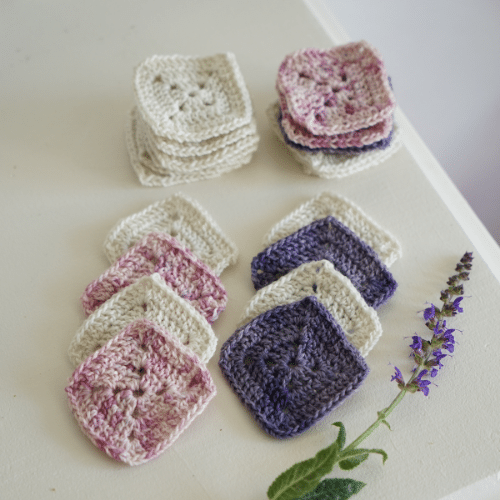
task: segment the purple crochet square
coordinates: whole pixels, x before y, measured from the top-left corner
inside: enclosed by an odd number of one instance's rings
[[[193,352],[160,327],[145,318],[134,322],[87,359],[75,370],[66,389],[71,409],[81,428],[96,446],[113,458],[131,465],[138,465],[153,459],[174,442],[177,438],[203,410],[217,392],[209,372]]]
[[[307,262],[325,259],[331,262],[339,272],[349,278],[355,287],[360,293],[368,305],[375,308],[386,302],[394,293],[397,287],[397,283],[390,272],[380,259],[374,250],[363,241],[352,231],[332,216],[328,216],[315,221],[271,245],[254,257],[251,264],[251,276],[255,289],[258,290],[285,275],[292,270]]]
[[[241,401],[265,431],[274,437],[281,438],[292,437],[306,430],[339,405],[361,385],[369,370],[365,360],[346,338],[342,329],[323,305],[311,296],[294,303],[277,307],[260,315],[235,332],[222,346],[219,365],[224,376]]]

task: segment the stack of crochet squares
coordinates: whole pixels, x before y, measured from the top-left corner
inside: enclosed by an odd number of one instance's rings
[[[400,257],[401,249],[397,241],[359,208],[347,199],[325,191],[301,206],[273,227],[264,238],[265,249],[252,260],[252,281],[257,292],[243,314],[237,330],[222,346],[219,364],[223,374],[239,398],[266,432],[278,438],[290,437],[303,432],[340,404],[360,386],[369,372],[364,358],[376,344],[383,331],[375,309],[388,300],[395,291],[397,284],[387,267]]]
[[[234,245],[198,203],[180,194],[176,194],[120,221],[110,232],[105,243],[105,251],[112,265],[102,275],[87,286],[81,298],[87,318],[71,342],[68,355],[76,368],[66,389],[72,411],[83,431],[95,445],[115,459],[131,465],[141,464],[157,456],[170,445],[204,409],[217,391],[206,365],[215,352],[217,341],[211,325],[226,307],[227,294],[218,276],[223,269],[236,260],[237,251]]]
[[[216,177],[249,163],[259,141],[249,93],[234,54],[227,53],[205,57],[183,56],[179,55],[165,56],[156,55],[147,59],[136,69],[134,83],[136,106],[132,109],[127,129],[127,143],[132,165],[144,186],[166,186]]]
[[[268,109],[268,117],[275,132],[295,158],[300,162],[307,173],[326,178],[342,178],[382,162],[395,152],[400,145],[399,132],[393,118],[396,102],[385,66],[378,52],[366,42],[360,41],[324,50],[310,48],[299,50],[285,57],[279,68],[276,84],[279,100]]]

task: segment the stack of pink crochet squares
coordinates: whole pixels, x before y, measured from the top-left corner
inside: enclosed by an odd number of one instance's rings
[[[393,116],[396,102],[385,66],[378,52],[366,42],[361,41],[325,50],[310,48],[303,49],[286,56],[279,67],[276,84],[279,99],[268,111],[272,125],[294,155],[304,166],[307,172],[324,177],[343,177],[379,162],[393,152],[397,137]]]

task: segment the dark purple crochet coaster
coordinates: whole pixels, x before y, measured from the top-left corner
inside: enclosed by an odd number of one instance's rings
[[[224,376],[241,401],[267,433],[278,438],[290,437],[305,431],[341,403],[362,384],[369,370],[365,360],[346,338],[342,329],[323,305],[312,295],[294,303],[277,307],[260,315],[235,332],[222,346],[219,364]]]
[[[260,289],[303,264],[310,261],[329,260],[339,272],[351,280],[353,284],[363,297],[367,304],[375,308],[387,301],[394,293],[397,287],[397,283],[385,265],[381,261],[376,252],[347,227],[330,215],[322,219],[315,221],[271,245],[254,257],[251,264],[251,277],[256,290]]]

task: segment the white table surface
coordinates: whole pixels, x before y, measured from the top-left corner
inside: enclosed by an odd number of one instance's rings
[[[262,499],[273,478],[296,461],[310,457],[334,438],[331,423],[342,419],[353,439],[395,395],[391,363],[408,369],[408,337],[423,328],[417,312],[436,299],[463,252],[475,251],[472,280],[466,284],[465,312],[452,325],[463,330],[456,350],[427,399],[420,394],[406,398],[390,418],[392,432],[381,428],[365,445],[384,448],[390,455],[385,467],[374,456],[351,475],[369,484],[356,499],[437,500],[484,479],[492,482],[500,467],[499,409],[497,355],[500,346],[498,302],[500,298],[499,250],[398,109],[397,118],[404,130],[405,147],[382,165],[340,181],[328,181],[305,175],[273,136],[265,118],[265,109],[275,98],[274,81],[278,65],[286,54],[306,46],[326,47],[344,41],[340,26],[328,35],[300,0],[212,1],[54,2],[3,2],[0,8],[1,99],[0,120],[0,212],[3,243],[1,248],[0,479],[3,498],[120,498]],[[199,201],[240,248],[240,258],[220,276],[230,296],[228,307],[213,327],[221,345],[233,332],[238,319],[253,293],[250,277],[250,259],[261,250],[261,239],[271,226],[297,206],[326,188],[349,198],[400,239],[405,255],[390,268],[400,285],[393,299],[378,311],[385,334],[366,359],[372,371],[359,392],[319,424],[297,438],[280,442],[264,434],[234,396],[217,369],[218,351],[208,365],[219,393],[209,407],[160,458],[133,469],[106,458],[80,431],[69,410],[63,389],[72,370],[67,354],[68,344],[84,318],[79,299],[84,287],[108,267],[101,244],[116,221],[180,190]],[[208,55],[228,51],[235,52],[252,97],[261,141],[252,163],[214,180],[165,188],[141,187],[129,163],[124,140],[124,124],[133,100],[131,80],[134,67],[152,54]],[[463,490],[452,498],[479,498]]]

